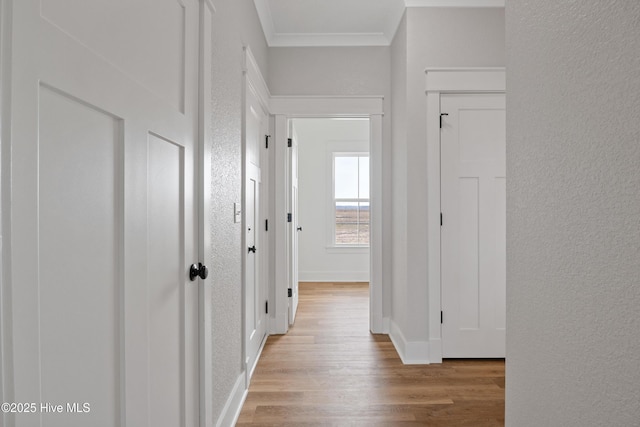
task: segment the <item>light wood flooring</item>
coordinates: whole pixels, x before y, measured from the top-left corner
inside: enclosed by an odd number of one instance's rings
[[[504,426],[504,360],[445,360],[444,364],[424,365],[403,365],[387,335],[371,335],[368,329],[368,283],[301,283],[299,308],[295,323],[287,335],[269,337],[255,371],[237,426],[435,426]]]

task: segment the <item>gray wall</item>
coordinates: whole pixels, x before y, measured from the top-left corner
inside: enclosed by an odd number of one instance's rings
[[[214,16],[213,29],[212,118],[213,122],[212,189],[211,236],[213,259],[208,261],[213,288],[212,307],[212,325],[214,419],[218,418],[227,399],[242,370],[242,331],[241,232],[240,223],[233,223],[233,202],[241,202],[241,137],[243,44],[250,47],[265,76],[267,68],[267,46],[252,0],[236,0],[231,1],[215,1],[217,12]]]
[[[338,96],[342,95],[377,96],[384,95],[384,112],[390,111],[390,47],[328,47],[280,48],[269,48],[269,71],[268,84],[272,95],[323,95]],[[383,242],[391,242],[391,208],[390,204],[391,192],[391,173],[390,114],[383,116],[383,171],[382,175],[383,187]],[[390,244],[384,244],[383,249],[383,314],[386,318],[390,314],[391,252]]]
[[[393,101],[392,118],[394,125],[393,158],[394,218],[393,253],[394,297],[392,318],[407,340],[413,342],[424,342],[428,340],[427,240],[427,202],[426,195],[427,173],[425,69],[431,67],[480,67],[505,66],[504,8],[457,8],[407,8],[406,13],[406,23],[402,23],[392,45],[393,95],[402,99]],[[406,40],[401,39],[406,31]]]
[[[407,221],[406,209],[407,197],[407,134],[406,130],[407,120],[407,22],[405,13],[397,30],[391,46],[391,96],[392,178],[392,241],[391,248],[392,272],[391,307],[392,321],[400,327],[407,324],[407,311],[404,306],[407,299],[406,261]]]
[[[508,106],[507,193],[507,388],[506,417],[508,426],[637,426],[640,421],[640,63],[640,3],[632,0],[582,0],[575,2],[509,0],[507,4],[507,102]]]

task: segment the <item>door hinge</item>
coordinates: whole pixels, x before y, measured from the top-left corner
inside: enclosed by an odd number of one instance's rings
[[[292,297],[292,288],[288,288],[288,297]]]
[[[269,141],[270,135],[265,135],[265,148],[268,149],[269,147]]]
[[[267,314],[269,313],[268,308],[268,301],[266,301],[265,304],[265,313]]]
[[[287,215],[287,222],[290,223],[292,222],[292,215],[293,214],[289,213]]]
[[[265,231],[268,231],[268,219],[265,219]]]
[[[443,324],[443,311],[441,311],[441,324]]]
[[[442,129],[442,117],[444,116],[448,116],[448,113],[441,113],[440,116],[440,129]]]
[[[443,215],[444,214],[440,213],[440,225],[443,226]]]
[[[288,138],[287,143],[288,147],[292,147],[292,139],[290,138]]]

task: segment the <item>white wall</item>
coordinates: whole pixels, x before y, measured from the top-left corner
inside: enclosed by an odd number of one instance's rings
[[[212,118],[212,209],[210,213],[212,258],[205,263],[210,266],[210,274],[213,292],[212,299],[212,316],[213,380],[214,420],[222,414],[224,406],[243,372],[242,349],[242,317],[241,224],[233,222],[233,202],[241,202],[241,134],[243,45],[249,45],[264,75],[267,68],[267,46],[252,0],[235,0],[231,1],[214,1],[217,11],[213,18],[213,22]]]
[[[506,420],[508,426],[637,426],[640,421],[640,31],[640,2],[627,0],[563,2],[544,0],[533,2],[510,0],[507,4],[507,139],[507,254],[507,365]]]
[[[304,228],[299,234],[299,281],[369,281],[369,248],[329,248],[329,225],[333,219],[330,200],[332,193],[332,172],[331,153],[336,150],[355,152],[369,152],[369,120],[298,119],[294,119],[294,127],[298,137],[299,167],[299,225]]]
[[[338,96],[342,95],[377,96],[384,95],[384,112],[390,112],[390,47],[314,47],[312,48],[269,48],[269,70],[268,83],[272,95],[325,95]],[[391,247],[390,243],[391,239],[391,127],[390,114],[383,116],[383,158],[382,175],[383,225],[382,230],[383,250],[383,316],[388,317],[391,310]]]
[[[423,353],[413,357],[426,362],[429,325],[427,275],[427,201],[426,196],[427,174],[425,69],[431,67],[466,67],[505,66],[504,8],[411,8],[406,9],[406,22],[403,21],[392,45],[393,97],[400,97],[400,101],[394,100],[391,111],[394,123],[392,151],[393,159],[393,215],[394,228],[393,241],[393,304],[392,321],[396,328],[396,343],[400,335],[402,340]],[[401,39],[406,32],[406,40]]]

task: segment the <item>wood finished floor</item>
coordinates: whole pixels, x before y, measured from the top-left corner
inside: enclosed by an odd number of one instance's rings
[[[285,336],[269,336],[254,374],[237,426],[457,426],[504,426],[504,360],[446,360],[443,364],[407,366],[402,363],[387,335],[371,335],[368,329],[368,283],[301,283],[299,308],[295,324]]]

